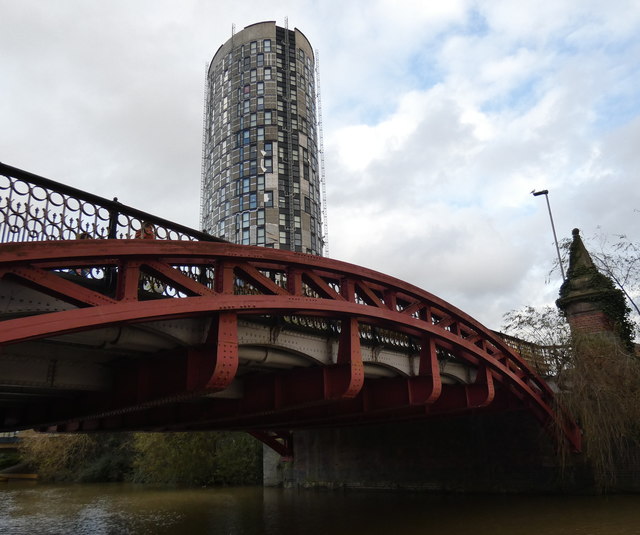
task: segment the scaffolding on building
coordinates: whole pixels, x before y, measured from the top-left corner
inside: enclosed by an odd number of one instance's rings
[[[206,180],[207,152],[207,126],[209,107],[208,101],[209,93],[209,79],[208,74],[209,66],[208,62],[205,66],[205,73],[203,113],[202,135],[201,170],[200,206],[199,220],[200,222],[200,230],[206,231],[204,222],[206,189]]]
[[[316,83],[316,95],[318,115],[317,119],[318,125],[318,137],[320,177],[321,193],[321,203],[322,223],[323,235],[321,239],[323,256],[329,257],[328,227],[327,206],[326,190],[325,169],[324,153],[323,130],[322,114],[321,93],[319,62],[319,52],[316,48],[315,53]]]

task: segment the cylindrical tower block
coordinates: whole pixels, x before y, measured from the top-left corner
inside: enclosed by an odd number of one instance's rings
[[[322,254],[322,220],[318,152],[314,54],[310,43],[299,30],[289,30],[278,26],[273,22],[261,22],[249,26],[235,35],[219,48],[210,64],[207,75],[207,97],[203,145],[202,230],[235,243],[271,247],[315,254]]]

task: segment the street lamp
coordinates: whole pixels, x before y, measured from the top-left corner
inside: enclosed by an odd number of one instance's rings
[[[533,196],[537,196],[544,195],[546,200],[547,205],[554,239],[560,268],[563,280],[563,282],[566,281],[566,278],[563,266],[559,247],[557,238],[553,219],[548,196],[548,189],[538,191],[532,190],[531,193]]]

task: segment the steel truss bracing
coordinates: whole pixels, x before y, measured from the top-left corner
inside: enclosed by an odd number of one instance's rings
[[[501,338],[452,305],[415,286],[368,269],[325,258],[279,250],[212,242],[145,240],[76,240],[0,245],[0,279],[57,298],[65,307],[32,315],[0,316],[0,352],[12,346],[110,327],[188,318],[206,318],[210,323],[206,340],[147,358],[129,358],[110,364],[114,379],[110,391],[77,393],[70,397],[49,397],[24,404],[0,405],[0,430],[36,427],[60,431],[238,429],[251,430],[286,453],[291,444],[285,431],[295,428],[412,419],[463,411],[529,409],[544,427],[563,436],[575,451],[580,449],[580,434],[573,420],[555,409],[554,395],[548,385]],[[239,375],[238,318],[274,322],[295,318],[308,318],[333,325],[338,348],[333,364],[295,367]],[[414,374],[375,378],[365,377],[361,346],[367,334],[380,329],[400,339],[419,362]],[[458,360],[476,372],[470,384],[444,384],[439,370],[444,358]],[[238,380],[243,385],[237,397],[217,397]]]

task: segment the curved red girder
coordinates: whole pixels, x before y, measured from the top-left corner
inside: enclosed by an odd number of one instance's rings
[[[580,449],[580,434],[574,422],[566,415],[554,410],[554,394],[546,383],[502,339],[460,310],[436,296],[405,282],[363,267],[325,258],[279,250],[221,243],[139,240],[80,240],[68,241],[0,244],[0,278],[9,278],[76,305],[74,309],[5,320],[0,323],[0,346],[113,325],[198,316],[218,317],[212,342],[216,345],[217,363],[209,381],[204,385],[192,380],[203,392],[224,389],[233,378],[237,364],[237,348],[233,345],[237,315],[305,315],[339,319],[344,327],[336,369],[325,370],[322,381],[325,399],[353,399],[363,388],[364,376],[359,351],[358,326],[361,322],[417,337],[421,343],[420,369],[416,378],[409,378],[401,388],[407,391],[408,399],[420,392],[420,382],[437,375],[437,349],[444,350],[478,369],[479,399],[470,389],[465,395],[469,408],[484,406],[493,402],[494,380],[500,383],[527,406],[545,425],[559,427],[575,451]],[[112,292],[97,291],[82,283],[82,278],[62,277],[61,272],[93,266],[107,268],[112,278]],[[145,300],[139,297],[140,273],[148,274],[181,292],[181,297]],[[428,405],[442,403],[439,380],[422,391],[421,403]],[[251,293],[235,293],[236,280],[242,280]],[[305,400],[305,393],[290,394],[299,403]],[[199,360],[195,351],[189,358],[192,368]],[[213,273],[211,281],[198,276],[206,271]],[[296,377],[292,374],[291,385],[295,385]],[[192,268],[189,276],[184,267]],[[384,399],[384,392],[375,398]]]

